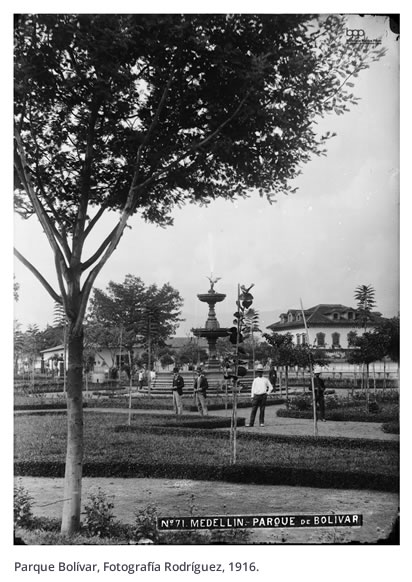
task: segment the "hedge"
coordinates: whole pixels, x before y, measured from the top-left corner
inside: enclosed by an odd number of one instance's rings
[[[389,422],[382,424],[382,428],[383,432],[390,434],[400,434],[400,425],[399,421],[391,421],[393,422]]]
[[[49,410],[67,410],[67,406],[66,402],[60,402],[58,403],[43,403],[29,404],[15,405],[13,410],[20,411],[27,411],[34,410],[32,411]],[[87,402],[83,402],[83,408],[87,408],[88,404]]]
[[[367,412],[364,410],[359,409],[359,410],[340,408],[342,409],[326,409],[325,414],[326,420],[335,421],[373,422],[384,423],[394,421],[396,413],[383,411],[379,412]],[[277,416],[285,418],[308,419],[313,419],[313,414],[312,410],[297,410],[282,408],[277,411]]]

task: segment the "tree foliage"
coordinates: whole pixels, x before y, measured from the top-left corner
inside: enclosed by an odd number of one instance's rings
[[[386,356],[390,357],[394,362],[399,362],[400,340],[400,323],[399,316],[391,319],[386,319],[379,323],[372,332],[366,332],[359,336],[355,336],[352,345],[355,348],[350,352],[349,363],[363,364],[362,363],[368,364],[382,359]]]
[[[354,297],[357,302],[357,310],[359,314],[359,318],[360,324],[364,327],[366,332],[366,327],[367,323],[371,320],[371,316],[372,310],[376,304],[375,295],[375,290],[372,285],[359,285],[355,290]]]
[[[250,308],[245,311],[243,322],[243,335],[245,339],[252,337],[254,333],[257,333],[261,332],[259,325],[260,325],[259,320],[259,312],[253,308]]]
[[[384,320],[376,327],[375,331],[384,347],[385,355],[389,356],[394,362],[399,362],[400,358],[400,317],[395,317],[393,318]]]
[[[317,349],[307,344],[296,345],[293,340],[293,336],[289,332],[285,334],[281,334],[273,331],[271,334],[262,334],[266,341],[271,347],[271,359],[274,364],[280,366],[296,366],[302,368],[307,368],[311,365],[318,364],[316,365],[324,366],[326,362],[322,350]]]
[[[13,294],[14,300],[16,303],[19,299],[19,293],[20,285],[17,281],[14,274],[13,287]]]
[[[154,284],[146,286],[140,278],[129,274],[125,278],[124,283],[109,282],[106,291],[95,289],[90,304],[89,322],[100,328],[103,333],[105,329],[115,329],[118,339],[117,346],[121,341],[130,351],[136,343],[148,344],[149,339],[152,345],[163,345],[168,338],[174,334],[181,320],[180,315],[183,302],[182,298],[177,290],[167,283],[159,287]]]
[[[313,155],[323,153],[328,135],[318,136],[313,128],[317,117],[329,112],[342,113],[356,100],[345,78],[356,75],[381,55],[383,51],[344,43],[345,21],[338,15],[317,19],[309,15],[94,15],[19,15],[15,30],[15,124],[16,210],[25,217],[37,213],[55,254],[59,278],[59,293],[42,281],[56,300],[62,300],[69,316],[81,326],[87,296],[99,271],[119,242],[129,216],[137,212],[147,220],[162,224],[170,223],[172,207],[185,201],[205,203],[218,197],[235,198],[255,189],[270,199],[277,193],[291,190],[290,181],[300,172],[299,166]],[[81,261],[82,246],[101,215],[110,208],[122,211],[119,222],[95,252]],[[80,274],[89,271],[80,294],[80,311],[70,294],[74,266]]]

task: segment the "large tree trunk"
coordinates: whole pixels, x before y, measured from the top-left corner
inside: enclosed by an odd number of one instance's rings
[[[82,367],[83,345],[83,328],[78,336],[74,334],[70,328],[68,340],[68,357],[67,390],[66,394],[68,431],[67,432],[67,447],[65,473],[63,511],[61,529],[61,534],[71,534],[79,530],[80,526],[81,493],[83,454],[83,417],[82,394]]]

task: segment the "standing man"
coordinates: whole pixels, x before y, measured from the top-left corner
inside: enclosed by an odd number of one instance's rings
[[[197,406],[199,413],[206,416],[208,415],[208,411],[206,399],[206,395],[208,386],[208,382],[201,368],[197,368],[197,376],[194,381],[194,392],[195,402]]]
[[[259,423],[260,427],[264,427],[264,421],[265,407],[267,398],[267,394],[273,392],[273,387],[269,380],[263,377],[263,366],[260,363],[256,368],[257,375],[252,384],[251,394],[252,398],[252,407],[249,424],[245,424],[248,426],[253,427],[258,407],[259,409]]]
[[[319,369],[315,369],[314,374],[315,374],[314,379],[315,397],[316,407],[319,413],[319,420],[325,422],[325,398],[324,400],[325,385],[324,381],[320,376],[321,372]]]
[[[138,375],[138,390],[142,390],[143,389],[144,377],[144,370],[145,369],[141,368]]]
[[[179,368],[175,367],[173,370],[172,390],[173,398],[173,404],[174,410],[176,415],[182,415],[183,408],[182,403],[182,398],[184,383],[183,377],[179,373]]]

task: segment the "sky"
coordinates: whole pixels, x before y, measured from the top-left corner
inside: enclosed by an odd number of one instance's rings
[[[207,308],[196,297],[208,290],[210,273],[222,278],[214,288],[228,296],[215,308],[221,326],[231,325],[239,283],[248,286],[253,283],[254,307],[261,315],[261,328],[278,320],[279,314],[291,308],[308,308],[320,303],[339,303],[355,307],[354,289],[361,284],[372,285],[376,292],[376,309],[388,318],[399,313],[399,45],[384,16],[350,16],[350,28],[364,29],[367,39],[381,38],[388,54],[355,79],[354,93],[362,99],[350,112],[340,116],[328,116],[319,122],[319,131],[337,132],[337,136],[328,142],[326,157],[315,157],[302,168],[303,173],[290,184],[299,188],[295,195],[278,194],[276,204],[270,205],[266,200],[255,197],[233,203],[219,199],[206,207],[191,205],[174,210],[174,226],[164,229],[144,223],[138,216],[132,218],[118,247],[95,282],[97,288],[104,289],[110,281],[121,282],[128,273],[138,276],[147,284],[169,282],[184,298],[183,321],[176,335],[189,335],[192,327],[202,327],[207,317]],[[53,323],[53,301],[32,274],[16,260],[13,268],[20,287],[18,302],[14,303],[14,316],[24,329],[32,323],[42,328]],[[52,253],[36,218],[26,221],[14,216],[14,245],[57,288]],[[102,220],[95,237],[91,239],[85,254],[91,253],[115,223],[116,217],[113,213]]]

